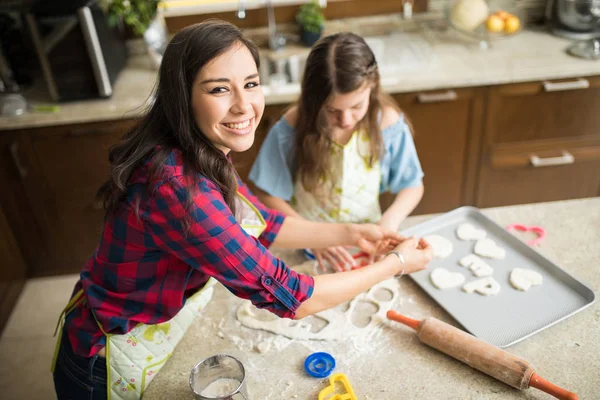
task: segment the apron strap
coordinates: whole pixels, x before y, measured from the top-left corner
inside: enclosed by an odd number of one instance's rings
[[[76,307],[84,302],[85,300],[83,289],[80,289],[69,301],[61,313],[58,320],[57,325],[55,329],[53,337],[57,337],[56,336],[58,332],[58,336],[53,356],[51,367],[51,372],[54,373],[56,362],[62,339],[64,320],[67,314],[69,314]]]

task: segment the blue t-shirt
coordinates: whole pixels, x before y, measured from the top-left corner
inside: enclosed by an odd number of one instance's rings
[[[295,130],[283,116],[270,130],[260,150],[249,175],[249,179],[258,187],[270,195],[287,201],[291,200],[294,190],[291,164],[294,157],[293,149],[295,144]],[[380,193],[387,192],[397,193],[403,189],[420,185],[424,176],[410,130],[402,115],[397,122],[382,131],[383,142],[385,151],[380,163],[382,176],[381,180]]]

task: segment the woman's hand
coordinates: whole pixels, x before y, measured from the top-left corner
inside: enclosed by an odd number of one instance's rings
[[[398,273],[405,274],[413,273],[421,270],[426,269],[433,256],[433,248],[428,242],[423,239],[419,239],[411,237],[398,244],[393,250],[401,253],[404,259],[404,263],[398,262],[399,268]],[[390,257],[397,257],[393,253],[387,256]]]
[[[326,262],[330,265],[338,272],[349,270],[356,265],[356,261],[345,247],[341,246],[336,246],[323,249],[311,249],[312,252],[318,262],[321,269],[324,273],[326,270]]]
[[[405,238],[398,233],[387,229],[375,224],[350,224],[349,226],[352,245],[358,247],[363,251],[369,254],[381,254],[382,248],[390,243],[399,243]]]

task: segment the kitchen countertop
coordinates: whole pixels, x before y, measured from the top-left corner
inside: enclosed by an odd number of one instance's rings
[[[414,399],[551,399],[548,395],[536,389],[516,390],[420,343],[413,331],[399,324],[387,324],[374,328],[373,334],[367,337],[373,341],[362,342],[353,338],[342,341],[292,341],[266,332],[247,329],[238,325],[234,315],[239,300],[218,284],[213,299],[200,318],[192,325],[170,359],[150,385],[144,396],[145,400],[173,398],[193,399],[188,383],[190,370],[199,361],[211,355],[225,353],[238,357],[246,367],[249,394],[252,400],[315,399],[319,391],[329,384],[327,380],[307,377],[302,368],[304,359],[314,351],[332,352],[338,363],[336,371],[346,373],[359,399],[383,400]],[[600,289],[600,275],[597,268],[600,261],[600,198],[585,199],[484,209],[485,214],[503,226],[513,223],[543,226],[548,233],[539,251],[596,292]],[[535,366],[539,375],[559,386],[578,394],[581,399],[600,399],[600,387],[597,382],[600,365],[600,303],[596,302],[588,308],[508,348],[510,352],[527,360]],[[408,277],[399,278],[401,296],[395,310],[417,319],[432,316],[455,325],[455,321]],[[272,250],[291,265],[303,260],[298,252],[276,249]],[[262,355],[254,349],[256,345],[268,339],[273,341],[273,348]],[[402,225],[402,230],[426,220],[432,216],[409,217]],[[380,347],[371,348],[374,342]]]
[[[517,36],[493,43],[490,49],[482,50],[461,40],[453,33],[430,32],[429,41],[434,51],[431,61],[426,68],[420,68],[393,76],[382,76],[382,86],[387,92],[392,93],[491,85],[542,80],[600,75],[600,61],[583,60],[567,55],[564,51],[571,41],[540,31],[526,30]],[[60,111],[55,113],[28,112],[19,117],[0,117],[0,130],[7,130],[137,117],[143,113],[156,77],[156,72],[149,67],[149,63],[139,57],[133,57],[117,79],[113,96],[108,99],[60,103]],[[266,105],[294,102],[299,92],[299,85],[289,85],[281,92],[265,86]],[[49,102],[44,90],[24,94],[34,103]]]

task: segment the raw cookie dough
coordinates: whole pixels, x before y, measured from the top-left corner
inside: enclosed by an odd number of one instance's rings
[[[529,290],[530,286],[537,286],[543,284],[543,276],[536,271],[528,269],[516,268],[511,271],[510,278],[510,282],[513,287],[518,290],[525,291]]]
[[[470,294],[476,292],[482,295],[487,296],[492,296],[498,294],[500,291],[500,286],[496,280],[492,277],[488,277],[478,280],[469,282],[462,287],[462,290]]]
[[[378,284],[351,300],[347,310],[343,312],[336,308],[329,309],[318,313],[313,316],[326,322],[325,326],[316,332],[312,330],[313,326],[309,323],[310,319],[295,320],[280,318],[266,310],[258,309],[249,301],[242,302],[237,309],[236,314],[237,320],[248,328],[264,330],[292,339],[307,340],[340,340],[349,335],[356,335],[375,325],[379,324],[383,321],[387,321],[386,314],[391,308],[393,303],[400,297],[399,284],[397,278],[392,278]],[[352,321],[352,316],[360,302],[371,302],[378,308],[377,312],[371,315],[369,325],[359,328]],[[381,289],[391,293],[391,298],[383,300],[378,299],[376,295]]]
[[[444,258],[448,256],[452,253],[453,249],[453,245],[451,241],[439,235],[429,235],[422,238],[425,240],[432,246],[435,258]]]
[[[461,285],[465,281],[465,277],[459,272],[453,273],[444,268],[436,268],[431,272],[430,277],[431,282],[439,289],[446,289],[455,287]]]
[[[456,232],[458,237],[462,240],[477,240],[482,239],[486,237],[486,231],[484,230],[475,228],[472,224],[467,223],[463,223],[458,227]]]
[[[476,254],[471,254],[464,257],[459,261],[460,266],[468,267],[473,273],[476,277],[480,277],[491,276],[493,273],[493,268],[486,263],[480,258]]]
[[[477,241],[474,248],[474,252],[479,256],[497,259],[504,259],[506,255],[506,251],[502,248],[497,245],[492,239],[486,238],[488,239],[481,239]]]

